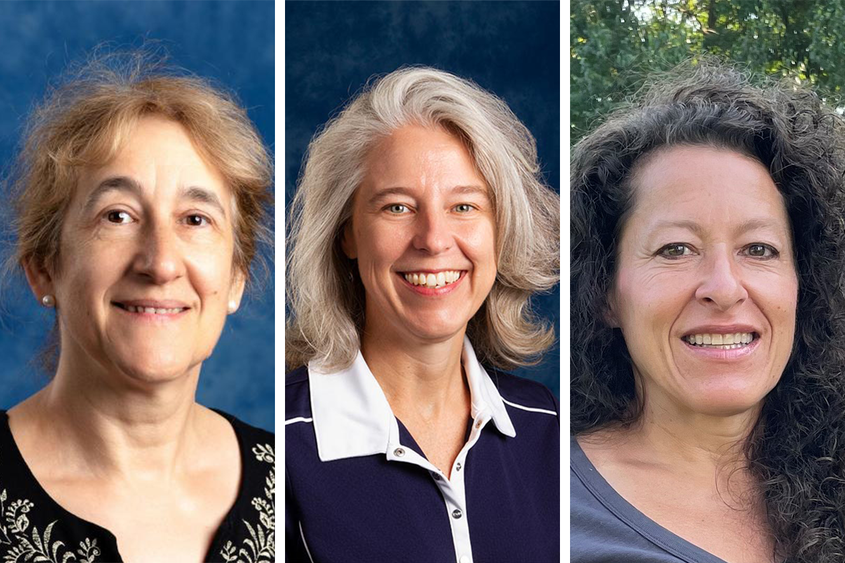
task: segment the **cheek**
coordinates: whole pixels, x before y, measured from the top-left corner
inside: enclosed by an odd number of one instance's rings
[[[233,266],[231,257],[215,253],[194,253],[188,263],[188,268],[191,284],[198,295],[202,297],[218,297],[222,300],[227,298],[229,288],[233,280]]]
[[[633,338],[640,339],[657,332],[661,338],[666,335],[689,301],[689,293],[682,280],[676,276],[656,275],[645,276],[641,273],[621,268],[615,280],[615,287],[613,291],[613,316],[625,334],[626,340]]]
[[[358,229],[355,233],[358,253],[358,260],[360,265],[371,263],[375,264],[390,263],[402,255],[407,246],[408,230],[397,225],[372,225],[367,228]]]
[[[486,221],[479,225],[473,225],[461,230],[460,234],[460,238],[464,243],[465,252],[469,255],[468,257],[478,262],[480,266],[490,266],[495,270],[497,265],[496,254],[496,246],[495,227],[492,222]]]

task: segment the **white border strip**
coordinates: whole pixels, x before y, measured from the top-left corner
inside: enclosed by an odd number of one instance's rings
[[[304,423],[312,422],[313,418],[297,417],[285,421],[285,425],[286,427],[289,423],[290,424],[298,422],[306,422]]]
[[[304,537],[304,533],[301,524],[301,522],[298,523],[302,540],[307,554],[311,563],[314,563],[313,557],[311,556],[310,551],[308,547]]]
[[[520,409],[531,412],[535,412],[553,415],[553,416],[557,416],[556,412],[545,409],[535,408],[523,406],[509,401],[503,398],[502,397],[502,401],[508,405],[512,406],[512,407]]]

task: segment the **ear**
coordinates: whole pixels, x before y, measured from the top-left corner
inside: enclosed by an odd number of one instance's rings
[[[45,295],[53,295],[55,298],[55,291],[52,276],[44,266],[38,264],[31,258],[24,261],[22,264],[28,283],[37,300],[40,302]]]
[[[229,315],[236,312],[240,306],[245,288],[246,278],[246,274],[238,268],[235,274],[229,290],[227,311]]]
[[[610,328],[620,328],[620,324],[616,312],[616,301],[612,292],[607,296],[606,307],[603,312],[603,319]]]
[[[344,226],[341,241],[341,246],[344,253],[349,259],[357,259],[357,243],[355,240],[354,232],[352,226],[352,220],[348,219]]]

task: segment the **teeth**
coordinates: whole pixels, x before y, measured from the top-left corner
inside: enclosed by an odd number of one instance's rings
[[[683,338],[690,344],[705,347],[717,347],[723,349],[735,349],[740,348],[752,342],[754,338],[753,333],[735,333],[733,334],[699,334],[689,335]]]
[[[182,311],[182,308],[165,308],[139,307],[128,305],[124,305],[124,308],[128,311],[134,313],[159,314],[176,314]]]
[[[442,287],[455,282],[460,278],[460,271],[441,271],[436,274],[430,273],[408,273],[404,274],[404,278],[410,283],[417,286],[424,286],[430,288]]]

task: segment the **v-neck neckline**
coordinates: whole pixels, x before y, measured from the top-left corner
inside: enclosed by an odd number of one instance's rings
[[[23,479],[29,481],[34,489],[49,503],[54,511],[89,527],[106,540],[110,541],[114,547],[114,552],[119,556],[119,562],[123,561],[118,548],[116,535],[106,528],[76,515],[64,507],[50,495],[34,475],[19,449],[10,427],[8,414],[7,410],[0,410],[0,446],[5,441],[9,445],[8,454],[11,458],[4,456],[4,462],[13,464],[19,471]],[[241,463],[240,480],[235,500],[213,535],[207,551],[201,561],[210,561],[210,557],[217,552],[222,544],[225,531],[233,527],[236,509],[240,500],[246,493],[246,481],[245,476],[246,466],[245,453],[248,448],[244,441],[244,437],[233,417],[216,409],[210,409],[228,421],[235,433],[238,444]]]

